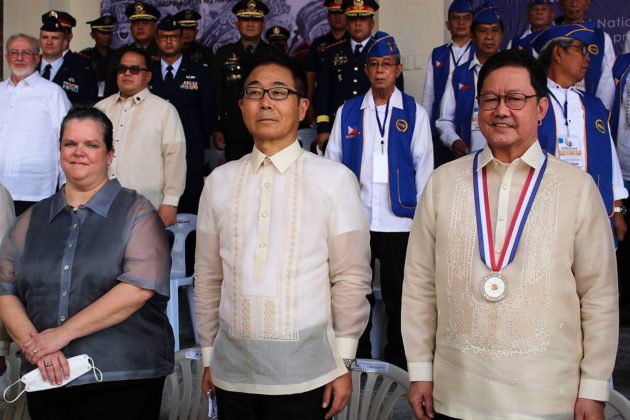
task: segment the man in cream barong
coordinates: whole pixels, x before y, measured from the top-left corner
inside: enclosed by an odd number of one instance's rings
[[[481,151],[438,168],[429,180],[416,213],[408,245],[402,303],[402,331],[411,382],[409,399],[416,418],[514,419],[533,418],[558,419],[603,419],[604,402],[608,399],[608,381],[613,370],[618,338],[618,299],[616,265],[608,218],[596,185],[586,173],[543,152],[537,140],[537,127],[550,105],[545,97],[546,77],[544,71],[530,56],[508,50],[491,57],[481,70],[478,81],[480,129],[489,144]]]

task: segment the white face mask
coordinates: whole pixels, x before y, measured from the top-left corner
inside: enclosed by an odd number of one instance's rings
[[[24,392],[33,392],[62,387],[88,372],[93,371],[95,378],[98,382],[102,382],[102,374],[100,370],[94,366],[93,359],[86,354],[83,354],[66,359],[69,365],[70,376],[66,379],[63,379],[62,383],[58,385],[44,380],[39,369],[34,369],[23,376],[5,389],[3,396],[4,400],[9,403],[15,402]],[[23,382],[25,387],[14,399],[8,400],[6,396],[8,390],[19,382]]]

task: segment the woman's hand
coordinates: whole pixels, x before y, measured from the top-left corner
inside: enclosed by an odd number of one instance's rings
[[[56,351],[42,358],[36,363],[44,380],[56,385],[61,385],[64,379],[68,379],[70,374],[69,365],[64,355],[61,351]]]
[[[47,356],[62,349],[67,346],[70,340],[65,335],[61,326],[57,328],[53,328],[37,333],[31,333],[31,337],[24,342],[22,346],[22,350],[28,362],[32,364],[37,364],[39,367],[39,362]]]

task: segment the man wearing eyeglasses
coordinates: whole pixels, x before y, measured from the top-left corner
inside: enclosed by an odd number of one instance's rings
[[[368,217],[373,271],[376,258],[380,263],[380,285],[387,318],[387,343],[384,350],[385,361],[407,369],[400,329],[401,300],[405,254],[414,211],[425,184],[433,168],[433,148],[427,112],[410,96],[400,92],[394,83],[402,71],[400,52],[393,37],[380,31],[373,36],[374,42],[368,47],[366,65],[364,69],[371,86],[367,93],[348,100],[337,111],[325,157],[342,163],[351,169],[360,183],[361,200]],[[370,331],[369,323],[359,343],[359,356],[371,358]]]
[[[16,34],[9,37],[6,46],[6,58],[10,72],[10,77],[0,83],[0,179],[0,183],[6,187],[13,197],[16,215],[19,215],[36,202],[53,194],[64,179],[59,166],[59,142],[58,135],[61,122],[71,105],[64,91],[57,85],[42,78],[36,70],[40,61],[38,41],[32,37],[24,34]]]
[[[94,106],[107,114],[114,126],[114,156],[108,172],[110,179],[117,178],[122,186],[136,190],[150,200],[166,226],[176,223],[177,207],[185,188],[186,172],[186,146],[183,128],[175,107],[167,101],[151,93],[148,88],[152,75],[147,65],[150,59],[144,50],[138,49],[128,51],[123,54],[116,69],[119,92],[100,101]]]
[[[178,206],[179,212],[197,214],[199,200],[203,187],[203,178],[207,174],[204,163],[204,150],[209,147],[210,136],[216,124],[216,91],[205,64],[196,64],[191,58],[183,55],[183,30],[179,21],[173,15],[167,15],[159,22],[157,30],[157,43],[161,56],[160,62],[151,64],[152,75],[151,92],[167,100],[177,109],[185,132],[187,169],[186,174],[186,187]]]
[[[549,110],[539,129],[539,139],[543,149],[563,160],[576,166],[590,174],[598,186],[613,227],[615,240],[624,240],[627,228],[621,209],[623,200],[629,196],[625,188],[617,154],[608,122],[608,111],[600,99],[594,95],[580,89],[575,85],[587,75],[590,63],[588,47],[593,41],[595,34],[592,29],[578,24],[555,26],[541,33],[532,40],[532,46],[540,53],[538,58],[545,68],[548,79],[548,100],[550,104]]]
[[[417,419],[603,419],[618,341],[618,300],[615,258],[606,211],[591,176],[543,151],[538,140],[538,125],[551,106],[546,95],[547,77],[541,65],[530,55],[508,49],[488,59],[478,75],[479,126],[488,144],[480,151],[439,167],[427,182],[413,222],[406,259],[403,292],[402,329],[411,383],[408,398]]]
[[[484,147],[485,140],[480,131],[478,120],[479,107],[476,98],[476,82],[481,68],[487,59],[498,52],[502,41],[504,25],[498,10],[490,1],[486,1],[473,11],[472,39],[477,49],[468,62],[461,64],[456,68],[447,83],[441,105],[439,118],[436,122],[436,127],[439,132],[442,143],[451,150],[453,156],[457,158]]]
[[[219,166],[206,179],[198,216],[195,273],[195,307],[205,369],[202,384],[203,391],[217,400],[222,420],[253,420],[262,419],[291,420],[328,419],[340,412],[348,402],[352,389],[351,373],[358,340],[369,318],[369,305],[365,297],[370,290],[369,233],[355,178],[344,166],[303,150],[297,139],[297,129],[308,108],[303,83],[285,59],[276,57],[256,66],[246,79],[240,104],[244,121],[254,140],[254,150],[239,160]]]

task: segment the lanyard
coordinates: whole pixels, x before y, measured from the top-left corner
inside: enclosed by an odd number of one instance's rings
[[[387,120],[389,109],[389,99],[388,101],[385,110],[385,117],[383,122],[381,125],[381,121],[379,117],[378,110],[378,106],[377,108],[375,104],[375,111],[377,122],[382,140],[385,136],[385,132],[386,128],[385,125]]]
[[[563,112],[563,114],[565,122],[565,126],[568,127],[569,126],[568,121],[568,90],[567,90],[565,98],[564,105],[561,104],[561,103],[549,88],[548,91],[553,100],[560,106]]]
[[[450,50],[451,58],[452,58],[454,65],[454,67],[457,67],[464,56],[468,52],[471,47],[471,42],[469,41],[467,46],[463,53],[462,53],[458,59],[455,59],[455,55],[453,50],[453,46],[451,43]]]

